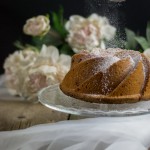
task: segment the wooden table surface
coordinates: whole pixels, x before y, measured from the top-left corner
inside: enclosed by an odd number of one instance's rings
[[[0,100],[0,131],[13,130],[19,129],[23,129],[34,125],[46,123],[55,122],[68,119],[68,114],[57,112],[46,107],[39,103],[33,103],[25,101],[8,101]]]

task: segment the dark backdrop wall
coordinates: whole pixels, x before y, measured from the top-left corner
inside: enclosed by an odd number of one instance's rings
[[[8,0],[4,0],[6,1],[1,0],[0,3],[0,73],[3,73],[3,68],[2,68],[4,60],[9,54],[16,50],[17,49],[13,46],[13,42],[17,39],[29,40],[23,35],[22,31],[22,27],[27,19],[37,15],[49,13],[52,11],[57,11],[58,9],[61,4],[64,8],[65,12],[64,13],[65,18],[68,18],[70,15],[75,14],[79,14],[85,16],[89,15],[91,13],[99,13],[100,15],[104,15],[108,17],[109,18],[111,23],[114,25],[122,32],[125,26],[135,31],[139,31],[140,33],[144,35],[146,26],[148,20],[150,20],[150,0],[141,0],[143,1],[135,0],[127,0],[127,1],[120,4],[112,3],[112,2],[108,4],[107,1],[109,0],[12,0],[14,1]]]

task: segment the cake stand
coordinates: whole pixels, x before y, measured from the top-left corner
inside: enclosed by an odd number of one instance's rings
[[[89,117],[100,117],[104,116],[113,117],[117,117],[130,116],[141,115],[150,113],[150,101],[143,101],[135,103],[127,104],[99,104],[95,103],[85,102],[81,100],[73,98],[64,94],[59,88],[59,84],[51,86],[42,89],[38,94],[38,98],[41,103],[47,107],[52,109],[58,111],[75,115],[77,115]]]

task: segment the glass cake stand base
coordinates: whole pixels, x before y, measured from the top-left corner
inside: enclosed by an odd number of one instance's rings
[[[40,102],[44,105],[54,110],[58,111],[75,115],[77,115],[89,117],[99,117],[101,116],[116,117],[131,116],[147,114],[150,113],[150,101],[143,101],[135,103],[127,104],[102,104],[86,102],[78,99],[76,99],[66,95],[63,93],[62,92],[59,87],[59,84],[51,86],[50,86],[43,89],[38,93],[38,97]]]

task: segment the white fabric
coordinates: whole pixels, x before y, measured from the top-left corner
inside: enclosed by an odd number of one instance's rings
[[[106,117],[99,118],[85,119],[73,121],[65,121],[57,123],[51,124],[45,124],[32,127],[23,130],[11,131],[0,132],[0,150],[147,150],[150,145],[150,115],[145,115],[141,116],[132,117],[112,118],[104,118]]]

